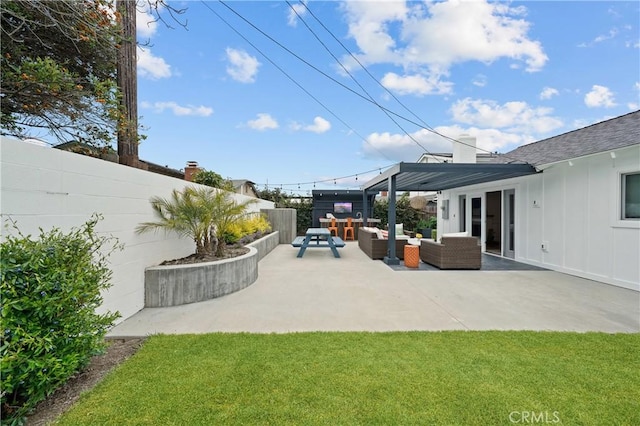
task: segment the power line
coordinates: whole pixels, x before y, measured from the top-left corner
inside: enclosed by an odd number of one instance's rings
[[[330,114],[334,117],[366,143],[368,144],[381,155],[388,160],[393,161],[380,151],[347,123],[306,89],[284,70],[278,65],[267,55],[250,41],[227,21],[202,0],[202,3],[224,23],[233,31],[250,45],[275,67],[304,92],[326,110]]]
[[[243,21],[285,51],[309,67],[341,87],[368,102],[373,104],[385,112],[423,129],[453,142],[473,147],[479,150],[492,154],[497,154],[488,150],[462,142],[438,132],[425,123],[421,124],[413,120],[401,115],[374,101],[368,93],[369,98],[356,91],[337,80],[303,58],[288,48],[251,22],[231,7],[224,0],[219,0],[220,5],[221,4]],[[257,51],[268,61],[308,95],[324,108],[332,115],[387,159],[391,161],[387,156],[376,148],[371,143],[358,133],[301,85],[279,66],[267,55],[244,36],[219,14],[202,0],[201,1],[206,7],[233,31]],[[285,183],[271,184],[274,186],[294,186],[306,185],[335,181],[351,177],[356,177],[369,171],[336,178],[296,183]],[[514,158],[503,154],[498,154],[506,158]],[[420,145],[429,155],[434,155]],[[391,94],[400,104],[402,104],[396,97]],[[372,171],[381,170],[381,168],[377,168]],[[375,79],[371,74],[367,71],[370,76]],[[418,120],[422,119],[416,116]],[[518,159],[514,159],[518,161],[523,161]]]
[[[278,187],[291,186],[313,185],[320,183],[332,182],[336,183],[337,181],[350,178],[355,177],[357,181],[358,176],[363,175],[377,171],[381,174],[382,169],[386,169],[392,166],[393,164],[381,167],[372,169],[367,171],[340,177],[330,178],[312,181],[292,183],[267,183],[263,185]],[[256,184],[261,184],[260,182]]]
[[[288,48],[241,15],[222,0],[218,0],[221,4],[264,36],[297,59],[325,77],[362,99],[370,103],[374,103],[380,108],[392,115],[404,120],[416,126],[453,142],[473,147],[484,152],[494,154],[494,152],[465,143],[440,133],[426,125],[426,127],[419,123],[397,113],[381,105],[377,104],[370,99],[342,83],[318,68]],[[509,156],[505,154],[498,154],[506,158],[512,158],[517,161],[521,161],[527,163],[526,161]]]
[[[336,42],[340,44],[343,48],[350,56],[367,74],[373,80],[400,105],[408,112],[422,123],[422,128],[455,143],[459,143],[488,153],[494,154],[492,151],[486,150],[440,133],[428,124],[412,111],[373,75],[371,73],[349,49],[335,36],[332,31],[327,28],[313,12],[308,6],[305,1],[300,0],[300,2],[314,19],[329,33]],[[304,20],[296,13],[303,23]],[[425,149],[427,153],[432,155],[430,152]]]
[[[411,135],[387,112],[381,106],[373,97],[357,80],[342,63],[331,51],[307,23],[298,13],[288,0],[286,2],[292,10],[309,31],[313,34],[316,39],[334,59],[341,67],[369,98],[371,102],[383,111],[388,118],[392,121],[416,144],[428,154],[434,155],[421,144]],[[305,3],[302,4],[307,7]]]

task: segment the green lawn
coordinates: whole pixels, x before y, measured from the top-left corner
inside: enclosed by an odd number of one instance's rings
[[[307,425],[417,425],[474,425],[529,424],[640,425],[640,334],[626,334],[531,332],[454,332],[241,334],[217,334],[150,337],[138,353],[118,368],[60,419],[62,425],[100,424],[125,425],[279,425],[284,424]]]

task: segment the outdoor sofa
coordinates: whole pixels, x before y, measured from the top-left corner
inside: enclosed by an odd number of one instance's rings
[[[376,228],[361,227],[358,231],[358,244],[361,250],[365,253],[372,259],[383,259],[388,253],[388,239],[381,238],[384,232]],[[400,259],[404,259],[404,247],[408,242],[408,236],[397,236],[396,241],[396,256]]]
[[[457,233],[455,234],[443,234],[439,242],[429,239],[422,239],[420,246],[420,259],[424,262],[442,269],[481,269],[481,248],[477,237],[472,237],[465,233]]]

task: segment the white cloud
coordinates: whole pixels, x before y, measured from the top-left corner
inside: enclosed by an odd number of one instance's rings
[[[161,113],[169,109],[175,116],[197,116],[206,117],[213,114],[213,108],[202,106],[191,106],[193,105],[182,106],[172,101],[150,103],[145,101],[140,104],[143,109],[153,109],[157,113]]]
[[[143,38],[150,38],[155,35],[158,26],[158,22],[150,12],[149,9],[149,2],[138,2],[136,9],[136,29],[137,35]],[[163,7],[160,2],[156,3],[158,8],[159,13]]]
[[[430,78],[420,75],[410,75],[400,76],[394,72],[390,72],[385,74],[381,81],[382,85],[388,89],[396,92],[402,95],[411,94],[421,96],[429,94],[448,94],[452,92],[452,84],[447,82],[440,81],[436,78]]]
[[[419,145],[423,146],[430,152],[451,152],[451,146],[450,142],[426,130],[423,129],[410,134],[410,136],[405,134],[384,132],[385,133],[372,133],[366,137],[366,142],[363,142],[362,149],[365,156],[372,157],[382,157],[396,161],[416,161],[424,151]]]
[[[602,35],[597,36],[594,40],[594,43],[598,43],[611,39],[615,38],[618,34],[619,33],[618,29],[615,28],[610,30],[608,34]]]
[[[231,48],[227,48],[226,53],[229,64],[226,69],[227,73],[236,81],[244,83],[254,83],[260,63],[256,58],[250,55],[245,51]]]
[[[349,23],[349,35],[353,37],[362,52],[361,61],[372,63],[394,62],[402,58],[393,51],[396,46],[395,40],[388,32],[388,23],[395,21],[401,21],[405,19],[407,12],[404,2],[395,1],[389,2],[371,2],[354,1],[342,3],[342,6],[346,12]]]
[[[495,101],[465,98],[455,103],[450,110],[455,121],[466,124],[479,126],[483,128],[497,128],[504,129],[510,132],[519,132],[539,134],[545,134],[562,126],[562,121],[549,115],[554,111],[550,108],[532,108],[525,102],[512,101],[499,106]]]
[[[613,93],[606,87],[598,85],[593,85],[591,91],[585,95],[584,99],[585,105],[592,108],[599,107],[612,107],[616,105]]]
[[[545,87],[540,94],[539,97],[541,100],[545,100],[550,99],[554,96],[557,96],[559,93],[557,89],[549,87]]]
[[[317,115],[314,119],[314,123],[309,125],[303,125],[295,122],[291,124],[290,128],[295,131],[302,130],[311,132],[319,134],[325,133],[331,129],[331,123],[327,120]]]
[[[615,28],[610,30],[608,34],[604,34],[596,36],[592,41],[588,42],[583,42],[579,44],[578,43],[578,47],[584,48],[589,47],[591,47],[598,43],[601,43],[607,40],[609,40],[615,38],[619,33],[618,29]]]
[[[472,80],[472,84],[478,87],[485,87],[487,84],[487,78],[485,75],[479,74]]]
[[[288,18],[288,26],[296,27],[297,25],[298,16],[304,16],[307,11],[305,4],[308,2],[305,0],[301,3],[305,3],[304,4],[298,3],[293,4],[289,9]]]
[[[144,48],[138,47],[137,52],[137,72],[140,77],[145,77],[156,80],[157,79],[170,77],[172,74],[170,65],[166,63],[163,58],[154,56],[151,52],[149,48]]]
[[[365,157],[390,159],[394,161],[400,161],[415,162],[425,151],[411,139],[413,138],[431,153],[451,153],[453,149],[453,142],[426,130],[420,130],[408,136],[404,134],[378,133],[370,134],[367,138],[367,142],[362,144],[362,150]],[[441,126],[434,129],[439,133],[455,139],[459,138],[462,134],[470,135],[476,138],[478,152],[507,152],[523,144],[534,142],[535,138],[529,135],[518,132],[509,132],[496,129],[482,129],[475,127],[466,128],[455,125],[453,126]]]
[[[272,129],[276,129],[279,127],[278,123],[270,114],[266,113],[258,113],[256,120],[250,120],[246,123],[248,127],[257,130],[262,131]]]
[[[422,3],[388,2],[376,2],[352,1],[341,3],[349,26],[349,34],[356,42],[361,52],[356,56],[364,64],[386,63],[402,67],[407,74],[423,74],[428,82],[437,81],[448,74],[450,68],[455,64],[473,61],[479,61],[487,64],[505,58],[524,64],[527,71],[532,72],[542,70],[548,59],[539,41],[532,40],[528,35],[530,24],[523,17],[526,10],[523,6],[513,7],[503,2],[461,1]],[[347,56],[344,60],[351,68],[355,63]]]

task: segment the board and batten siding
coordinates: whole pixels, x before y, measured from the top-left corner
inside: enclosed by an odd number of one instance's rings
[[[459,195],[477,196],[486,192],[515,189],[516,204],[515,209],[515,260],[635,290],[640,291],[640,220],[621,220],[621,176],[625,173],[640,171],[640,144],[615,150],[615,159],[609,151],[543,166],[540,174],[443,191],[438,201],[450,200],[450,219],[444,220],[439,213],[439,228],[444,232],[457,232],[459,228]]]

